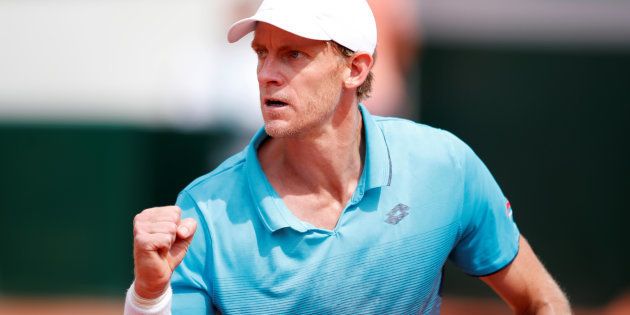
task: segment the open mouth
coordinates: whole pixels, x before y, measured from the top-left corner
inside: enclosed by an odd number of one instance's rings
[[[280,100],[272,99],[266,99],[265,101],[265,105],[271,107],[282,107],[287,105],[289,104],[285,102]]]

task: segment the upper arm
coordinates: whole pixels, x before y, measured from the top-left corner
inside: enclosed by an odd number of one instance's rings
[[[566,298],[558,286],[535,255],[531,247],[525,239],[521,236],[519,243],[519,251],[515,259],[507,266],[494,274],[480,278],[496,292],[518,313],[533,314],[540,314],[537,312],[542,312],[546,314],[570,314],[570,310]]]
[[[468,274],[479,277],[490,286],[509,304],[519,313],[536,314],[536,310],[546,309],[561,310],[560,314],[570,314],[569,304],[557,285],[535,255],[527,242],[521,235],[513,220],[511,207],[488,169],[467,145],[457,139],[454,143],[461,164],[463,183],[463,194],[460,219],[461,234],[450,256],[451,260]]]
[[[472,150],[457,138],[454,143],[456,157],[460,164],[462,183],[462,200],[460,208],[460,231],[457,242],[450,255],[450,259],[467,274],[474,276],[481,276],[493,273],[508,265],[516,256],[518,249],[519,231],[513,220],[511,206],[488,169]]]
[[[208,238],[206,233],[207,225],[199,212],[195,202],[186,192],[182,192],[178,198],[177,204],[182,210],[182,218],[194,218],[199,224],[192,241],[184,258],[180,265],[174,271],[171,280],[171,286],[173,290],[172,314],[213,314],[213,309],[210,297],[210,293],[212,289],[211,282],[207,280],[206,274],[206,269],[208,265],[208,253],[211,252],[211,243]]]

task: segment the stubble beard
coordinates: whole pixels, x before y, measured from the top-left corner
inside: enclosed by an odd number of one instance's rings
[[[336,90],[340,88],[331,84],[326,88],[321,90],[324,91],[314,98],[305,101],[306,105],[303,111],[299,112],[292,120],[284,124],[280,124],[265,121],[265,130],[268,135],[273,138],[297,138],[306,136],[312,131],[324,125],[326,121],[331,120],[340,100],[341,91]]]
[[[321,104],[315,105],[309,104],[305,111],[300,113],[290,121],[281,125],[274,122],[265,122],[265,130],[268,135],[273,138],[297,138],[305,136],[311,131],[324,124],[324,122],[332,116],[336,107],[329,104]]]

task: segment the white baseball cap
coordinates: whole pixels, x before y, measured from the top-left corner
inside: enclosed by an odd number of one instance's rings
[[[376,23],[372,12],[366,0],[264,0],[254,15],[248,18],[243,19],[233,24],[228,31],[228,42],[234,43],[250,32],[255,30],[257,22],[265,22],[301,37],[316,40],[331,40],[355,52],[360,51],[373,54],[375,50],[377,39]]]

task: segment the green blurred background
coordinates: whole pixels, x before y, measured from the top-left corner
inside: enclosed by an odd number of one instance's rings
[[[451,131],[468,143],[488,166],[512,204],[519,227],[549,270],[554,275],[576,304],[602,305],[630,287],[630,239],[626,231],[630,217],[625,201],[630,189],[630,84],[630,54],[623,52],[581,51],[567,50],[554,51],[503,47],[437,46],[426,48],[422,64],[422,121]],[[445,287],[459,293],[473,294],[484,290],[473,281],[464,283],[457,271],[447,272],[447,284],[452,273],[453,283]]]
[[[452,131],[470,145],[488,166],[512,203],[517,223],[545,264],[576,304],[592,306],[604,305],[630,288],[630,250],[626,231],[630,216],[624,201],[629,192],[630,157],[630,45],[593,46],[531,45],[516,41],[510,43],[448,40],[430,36],[425,39],[408,87],[414,96],[411,107],[417,121]],[[132,217],[144,208],[173,203],[179,190],[195,178],[211,170],[240,147],[253,131],[220,123],[192,129],[179,129],[167,124],[151,125],[112,121],[15,119],[0,117],[0,296],[97,296],[121,298],[132,280]],[[449,265],[446,270],[445,295],[488,296],[492,293],[481,282],[466,276]],[[9,106],[10,98],[0,98],[0,105]]]

